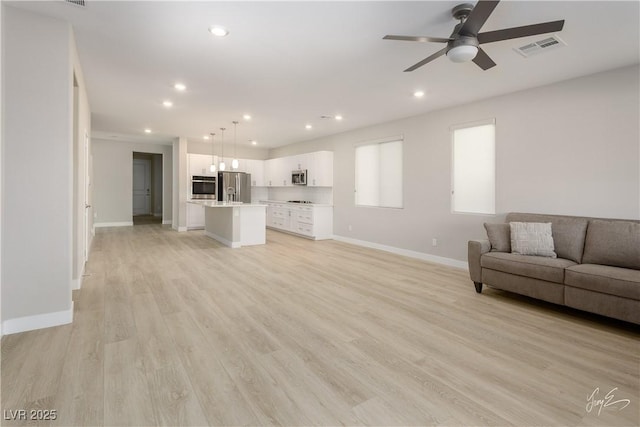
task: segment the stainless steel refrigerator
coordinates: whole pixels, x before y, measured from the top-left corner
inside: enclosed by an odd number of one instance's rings
[[[251,174],[243,172],[228,172],[218,172],[217,183],[217,201],[233,201],[247,203],[251,203]]]

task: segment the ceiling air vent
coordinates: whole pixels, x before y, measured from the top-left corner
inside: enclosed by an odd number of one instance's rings
[[[63,0],[68,3],[76,6],[85,7],[86,5],[86,4],[85,0]]]
[[[556,35],[553,35],[544,39],[513,49],[518,53],[524,57],[528,57],[532,55],[540,53],[544,51],[554,50],[563,46],[566,46],[566,43]]]

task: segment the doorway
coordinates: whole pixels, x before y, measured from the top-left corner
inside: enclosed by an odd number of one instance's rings
[[[132,207],[133,225],[162,224],[162,155],[158,154],[133,152],[132,191]]]

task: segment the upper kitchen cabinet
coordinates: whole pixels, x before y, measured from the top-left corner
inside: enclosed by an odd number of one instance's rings
[[[307,169],[307,185],[313,187],[333,187],[333,152],[329,151],[320,151],[311,153],[310,154],[309,165]]]
[[[212,162],[212,156],[200,154],[190,153],[188,156],[188,168],[190,177],[194,175],[199,175],[210,176],[216,174],[210,171],[210,166]],[[218,160],[214,158],[214,163]]]
[[[307,186],[316,187],[333,187],[333,152],[329,151],[320,151],[316,152],[271,159],[264,161],[263,166],[264,186],[275,187],[284,187],[292,185],[292,172],[299,170],[307,170]],[[255,186],[260,186],[260,184],[255,184]]]
[[[261,160],[247,159],[242,160],[244,167],[243,171],[251,174],[251,187],[260,187],[265,186],[265,161]]]
[[[291,167],[290,158],[286,157],[271,159],[265,161],[265,182],[266,186],[280,187],[293,185],[291,183]]]

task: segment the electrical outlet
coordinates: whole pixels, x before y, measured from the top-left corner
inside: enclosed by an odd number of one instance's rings
[[[438,243],[436,238],[433,238],[432,241],[432,246],[435,247],[436,247]]]

